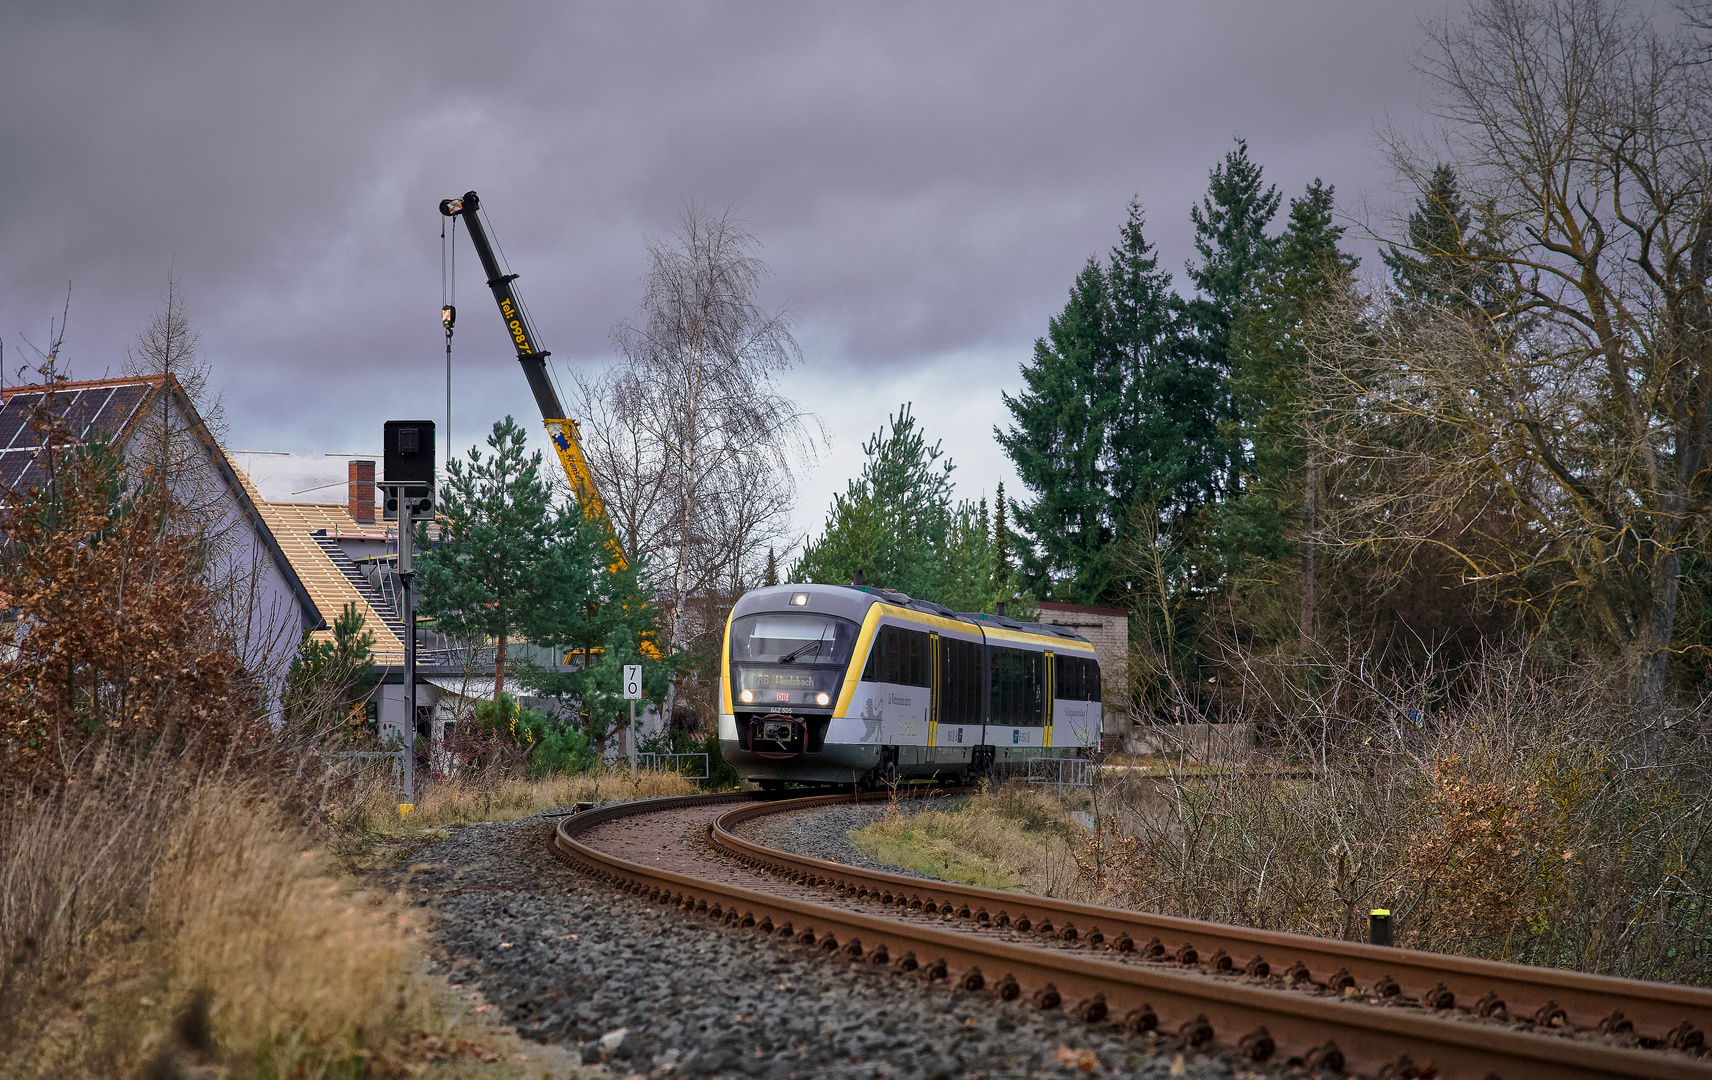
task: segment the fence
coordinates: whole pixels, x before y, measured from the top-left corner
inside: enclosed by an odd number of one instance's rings
[[[1027,761],[1026,779],[1029,784],[1052,784],[1055,788],[1055,795],[1062,800],[1065,787],[1092,787],[1095,762],[1086,758],[1034,758]]]
[[[708,775],[708,753],[637,753],[638,768],[653,771],[671,771],[678,772],[689,779],[706,779]],[[687,759],[699,759],[699,773],[686,771],[686,767],[695,768],[695,764]]]

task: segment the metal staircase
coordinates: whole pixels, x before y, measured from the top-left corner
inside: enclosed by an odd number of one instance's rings
[[[344,551],[335,540],[327,536],[325,530],[318,530],[311,534],[316,543],[334,566],[376,613],[388,629],[402,642],[406,631],[404,623],[394,603],[372,584],[367,576]]]

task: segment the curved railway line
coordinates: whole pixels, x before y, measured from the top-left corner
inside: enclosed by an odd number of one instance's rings
[[[845,958],[1075,1014],[1090,1023],[1121,1024],[1133,1033],[1174,1035],[1193,1048],[1231,1051],[1259,1063],[1297,1061],[1314,1071],[1392,1077],[1605,1077],[1712,1078],[1703,1033],[1712,1027],[1712,991],[1332,940],[1153,915],[850,867],[771,849],[741,836],[742,824],[764,816],[850,802],[848,794],[761,802],[746,794],[721,794],[617,804],[565,817],[553,841],[561,858],[625,891]]]

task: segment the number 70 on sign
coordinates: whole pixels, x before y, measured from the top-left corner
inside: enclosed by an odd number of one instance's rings
[[[623,699],[639,700],[642,696],[642,665],[624,665],[623,670]]]

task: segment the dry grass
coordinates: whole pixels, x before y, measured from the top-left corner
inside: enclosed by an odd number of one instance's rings
[[[583,802],[601,802],[694,794],[696,784],[676,772],[643,770],[632,776],[626,768],[567,775],[556,774],[536,779],[492,771],[475,771],[458,778],[433,782],[408,814],[402,816],[389,778],[378,772],[369,775],[345,801],[337,816],[344,825],[380,832],[406,832],[512,820],[547,810]]]
[[[333,878],[303,831],[286,820],[257,782],[216,777],[193,778],[144,769],[122,784],[16,801],[0,810],[0,1046],[0,1076],[128,1077],[196,1074],[209,1077],[318,1077],[428,1075],[540,1075],[540,1061],[518,1062],[523,1047],[513,1036],[464,1013],[445,988],[419,973],[419,930],[391,896],[358,890]]]
[[[1469,669],[1408,683],[1379,679],[1355,667],[1318,666],[1293,697],[1270,699],[1277,726],[1267,749],[1235,752],[1213,768],[1111,784],[1099,792],[1102,829],[1079,853],[1084,874],[1115,902],[1160,912],[1349,939],[1363,939],[1370,908],[1390,908],[1400,945],[1632,977],[1712,984],[1712,807],[1704,797],[1712,777],[1712,731],[1705,709],[1640,706],[1613,692],[1597,671],[1539,667],[1523,653],[1490,655]]]
[[[1075,859],[1081,830],[1052,796],[1013,780],[972,797],[954,800],[941,807],[909,814],[889,813],[877,823],[854,832],[851,838],[868,857],[937,878],[992,888],[1013,889],[1048,896],[1087,900],[1089,892],[1080,879]]]
[[[474,771],[459,778],[433,782],[408,814],[401,814],[390,771],[372,768],[346,781],[343,789],[327,803],[324,843],[346,872],[356,873],[393,866],[411,857],[417,851],[446,836],[448,829],[484,822],[506,821],[581,802],[600,802],[694,794],[696,783],[675,772],[642,770],[633,777],[626,768],[532,779],[495,770]]]

